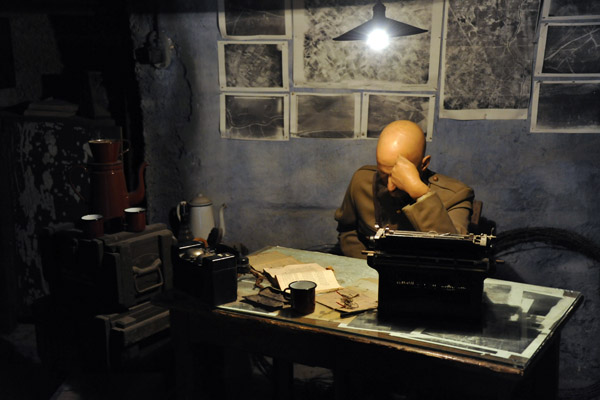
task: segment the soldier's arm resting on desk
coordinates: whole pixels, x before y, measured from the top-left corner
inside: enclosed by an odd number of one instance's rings
[[[341,207],[335,211],[335,218],[338,222],[338,240],[342,254],[352,257],[360,258],[364,258],[367,256],[362,255],[361,251],[366,249],[366,247],[361,241],[358,236],[358,232],[357,228],[358,224],[356,213],[354,208],[349,198],[350,196],[347,192]]]
[[[356,230],[349,230],[351,231],[340,232],[338,236],[341,252],[346,256],[357,258],[366,258],[366,255],[362,254],[362,250],[366,250],[365,245],[359,240],[358,235]]]

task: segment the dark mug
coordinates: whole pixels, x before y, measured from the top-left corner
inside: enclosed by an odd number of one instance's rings
[[[81,217],[82,229],[85,237],[89,239],[93,239],[104,235],[104,223],[103,216],[99,214],[89,214]]]
[[[315,309],[315,296],[317,283],[310,281],[303,280],[291,282],[288,287],[284,289],[284,293],[285,297],[291,300],[292,309],[299,314],[303,315],[313,313]]]
[[[140,232],[145,230],[146,224],[146,209],[139,207],[132,207],[124,210],[125,214],[126,221],[127,231],[132,232]]]

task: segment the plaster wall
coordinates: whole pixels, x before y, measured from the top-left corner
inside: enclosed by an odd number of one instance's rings
[[[171,65],[162,69],[147,65],[137,65],[144,118],[145,156],[150,165],[146,174],[149,222],[167,222],[170,210],[181,200],[188,200],[200,193],[210,196],[217,210],[220,204],[227,203],[225,243],[244,243],[252,251],[271,245],[305,248],[334,243],[337,235],[333,212],[340,204],[351,174],[361,165],[373,163],[376,142],[371,140],[294,139],[284,142],[241,141],[221,139],[219,131],[219,98],[217,44],[219,37],[216,12],[161,15],[159,30],[173,42]],[[574,231],[598,243],[600,236],[598,205],[600,135],[529,133],[529,120],[491,121],[463,121],[436,119],[433,141],[427,145],[432,158],[431,169],[460,179],[475,188],[476,198],[484,202],[484,216],[497,222],[498,232],[524,227],[558,227]],[[579,387],[592,383],[599,374],[599,349],[594,338],[599,332],[598,313],[599,268],[596,263],[576,253],[547,249],[534,249],[505,255],[505,268],[512,269],[524,282],[578,290],[586,296],[586,301],[563,333],[561,388]],[[142,46],[148,33],[155,29],[150,16],[136,15],[130,20],[136,48]]]

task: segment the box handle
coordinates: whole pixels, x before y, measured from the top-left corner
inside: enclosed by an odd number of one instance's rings
[[[135,266],[132,267],[134,274],[134,281],[135,289],[138,294],[142,294],[153,290],[163,285],[164,282],[161,270],[162,263],[161,259],[157,258],[150,266],[142,268]],[[139,289],[137,283],[137,277],[146,275],[155,271],[158,271],[159,282],[155,284],[143,289]]]

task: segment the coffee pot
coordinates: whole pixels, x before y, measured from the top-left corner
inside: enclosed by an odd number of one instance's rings
[[[212,201],[207,197],[202,194],[198,194],[197,196],[188,202],[183,201],[178,204],[176,210],[178,218],[181,220],[181,215],[182,207],[185,207],[185,210],[189,212],[189,221],[192,233],[195,238],[199,238],[207,240],[212,230],[215,228],[219,228],[219,237],[223,237],[225,234],[224,209],[227,207],[226,204],[222,204],[219,211],[219,225],[216,227]]]
[[[106,139],[100,139],[89,142],[95,162],[73,166],[82,168],[89,174],[90,182],[90,198],[91,212],[100,214],[107,220],[117,217],[124,218],[126,209],[142,202],[145,196],[144,171],[148,164],[144,162],[140,165],[138,173],[139,181],[138,187],[133,192],[128,192],[123,169],[122,155],[125,151],[118,152],[116,149],[122,148],[122,141]],[[81,199],[87,202],[85,198],[69,179],[70,186]]]

